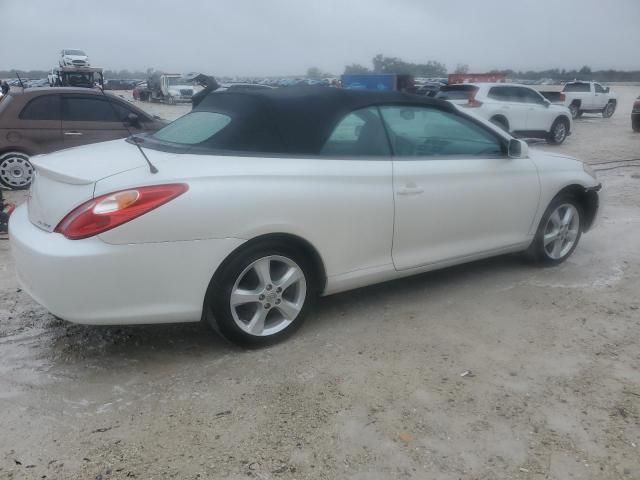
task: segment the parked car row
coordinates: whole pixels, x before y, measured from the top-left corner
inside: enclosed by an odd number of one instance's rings
[[[142,81],[138,80],[130,80],[112,79],[108,79],[104,81],[104,90],[132,90]]]

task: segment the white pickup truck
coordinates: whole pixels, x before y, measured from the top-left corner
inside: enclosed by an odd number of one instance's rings
[[[614,94],[611,93],[609,87],[604,87],[598,83],[594,82],[582,82],[576,81],[565,84],[563,91],[564,97],[564,105],[568,107],[574,119],[581,116],[584,113],[601,113],[604,118],[610,118],[615,112],[617,105],[617,100]]]

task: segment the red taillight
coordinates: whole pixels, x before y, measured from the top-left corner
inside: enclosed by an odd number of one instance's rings
[[[640,110],[640,100],[636,100],[634,103],[633,108],[635,110]]]
[[[559,98],[560,98],[560,102],[564,103],[566,99],[566,95],[564,93],[560,93]]]
[[[480,107],[482,106],[482,102],[478,101],[475,97],[477,93],[478,89],[475,89],[470,92],[468,102],[466,106],[469,107],[475,108]]]
[[[110,193],[93,199],[81,205],[68,214],[56,227],[55,232],[60,233],[69,239],[74,240],[90,237],[107,231],[132,220],[170,201],[188,190],[188,184],[167,184],[141,187]]]

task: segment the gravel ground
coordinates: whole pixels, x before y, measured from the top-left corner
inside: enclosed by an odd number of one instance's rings
[[[227,344],[200,325],[126,327],[93,327],[68,324],[49,315],[16,286],[6,240],[0,246],[0,479],[154,479],[158,478],[355,479],[425,478],[450,480],[640,479],[640,167],[601,171],[607,201],[597,228],[585,236],[573,257],[559,268],[534,268],[509,255],[325,298],[295,337],[272,348],[245,352]],[[590,116],[577,121],[573,137],[555,151],[575,155],[592,162],[640,158],[640,135],[631,134],[629,114],[633,97],[640,94],[640,87],[619,87],[620,108],[611,120]],[[153,105],[153,112],[172,119],[189,108]],[[19,201],[25,195],[12,193],[8,196]]]

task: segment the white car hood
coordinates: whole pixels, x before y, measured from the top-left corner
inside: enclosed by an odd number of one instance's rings
[[[577,170],[581,172],[583,171],[583,162],[580,160],[570,156],[554,153],[544,150],[533,148],[529,148],[529,158],[534,161],[534,163],[546,171],[551,170]]]

